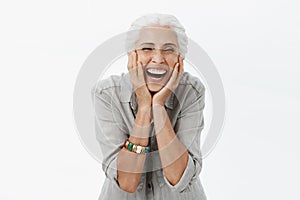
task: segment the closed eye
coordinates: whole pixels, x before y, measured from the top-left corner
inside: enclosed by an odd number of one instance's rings
[[[162,51],[167,54],[173,54],[176,50],[174,48],[170,47],[167,47],[162,50]]]
[[[142,48],[143,51],[150,51],[154,50],[154,48],[146,47]]]
[[[163,50],[163,51],[168,52],[174,52],[176,50],[172,48],[166,48],[164,49]]]

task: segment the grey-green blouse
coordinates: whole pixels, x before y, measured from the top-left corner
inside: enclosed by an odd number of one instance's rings
[[[179,84],[172,94],[166,100],[165,107],[175,132],[178,138],[188,149],[189,155],[187,166],[179,182],[174,186],[169,183],[161,168],[161,164],[152,120],[151,125],[149,141],[151,152],[147,154],[143,172],[139,182],[138,187],[135,193],[128,193],[120,188],[117,181],[117,156],[122,147],[124,142],[130,135],[138,108],[137,100],[130,81],[130,77],[128,73],[117,76],[112,76],[95,84],[92,90],[92,99],[95,111],[95,128],[96,138],[100,146],[102,154],[102,168],[105,173],[106,178],[98,200],[179,200],[207,200],[199,177],[202,166],[202,161],[200,149],[200,137],[204,124],[203,115],[203,111],[205,103],[205,88],[199,79],[186,72],[184,72]]]

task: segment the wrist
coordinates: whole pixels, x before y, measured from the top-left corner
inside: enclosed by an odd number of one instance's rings
[[[127,141],[128,141],[136,145],[144,146],[144,147],[148,146],[148,137],[147,139],[143,139],[132,137],[130,136]]]
[[[164,106],[165,102],[165,101],[158,99],[154,98],[153,101],[153,107],[155,105],[159,105]]]
[[[138,103],[138,107],[142,109],[147,109],[151,108],[151,100],[150,102]]]
[[[138,106],[138,110],[136,118],[136,123],[139,125],[144,127],[145,126],[149,125],[151,120],[151,106]]]
[[[138,114],[145,115],[149,115],[150,117],[151,108],[151,104],[142,104],[140,105],[139,103],[138,108]]]

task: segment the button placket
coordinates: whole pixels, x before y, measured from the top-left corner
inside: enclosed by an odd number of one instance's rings
[[[150,182],[147,184],[148,189],[152,189],[152,186]]]
[[[142,190],[144,185],[146,175],[143,173],[141,176],[139,186],[138,184],[137,190]]]
[[[159,186],[162,187],[165,183],[162,172],[163,171],[160,170],[156,171],[157,178]]]

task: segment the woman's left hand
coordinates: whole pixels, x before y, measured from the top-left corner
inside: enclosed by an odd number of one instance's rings
[[[165,102],[167,98],[177,87],[182,76],[183,72],[183,59],[181,55],[179,55],[178,58],[178,62],[176,63],[171,76],[169,80],[165,86],[158,92],[153,96],[153,100],[152,104],[155,105],[160,104],[158,105],[164,106]]]

